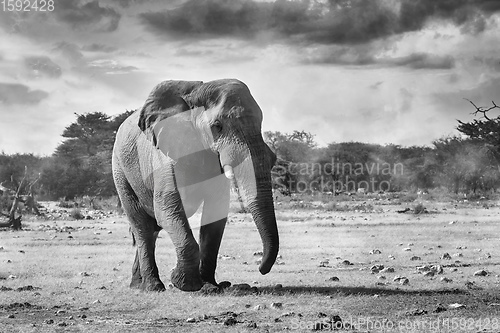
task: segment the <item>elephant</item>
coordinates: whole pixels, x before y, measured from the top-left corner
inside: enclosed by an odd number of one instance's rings
[[[261,274],[267,274],[275,263],[279,248],[279,238],[272,193],[271,170],[276,160],[276,156],[263,140],[261,132],[262,111],[244,83],[235,79],[222,79],[208,82],[196,81],[164,81],[154,87],[144,104],[124,121],[117,131],[112,156],[112,172],[117,192],[129,221],[133,240],[136,250],[130,287],[148,291],[165,291],[165,286],[160,279],[155,257],[155,246],[159,231],[165,228],[175,248],[177,263],[171,274],[171,284],[183,291],[196,291],[207,285],[216,288],[222,288],[214,279],[220,245],[227,220],[231,188],[237,185],[242,199],[252,216],[262,241],[263,257],[259,269]],[[203,203],[198,244],[193,235],[188,219],[200,208]]]

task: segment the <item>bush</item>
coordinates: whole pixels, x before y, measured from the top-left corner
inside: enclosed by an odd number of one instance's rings
[[[427,208],[421,203],[417,204],[414,208],[414,214],[419,214],[428,213]]]
[[[70,212],[70,216],[76,220],[81,220],[85,218],[85,216],[81,213],[80,209],[76,208],[73,208]]]

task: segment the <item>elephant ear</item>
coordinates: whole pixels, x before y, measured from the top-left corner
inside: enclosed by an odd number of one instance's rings
[[[202,82],[196,81],[164,81],[158,85],[153,89],[141,110],[138,125],[152,143],[158,149],[175,161],[177,161],[184,156],[203,150],[203,146],[201,142],[198,134],[195,130],[192,119],[192,111],[182,96],[188,94],[202,84]]]

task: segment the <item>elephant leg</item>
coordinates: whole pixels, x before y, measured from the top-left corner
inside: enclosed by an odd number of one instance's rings
[[[141,206],[137,196],[120,170],[117,169],[113,171],[118,194],[120,198],[123,208],[129,220],[134,241],[134,245],[137,245],[136,254],[132,270],[132,279],[130,287],[150,291],[162,291],[166,289],[160,280],[154,254],[156,238],[160,229],[157,225],[156,220],[147,214]]]
[[[147,291],[164,291],[165,287],[159,278],[159,273],[155,258],[155,244],[159,231],[154,231],[151,238],[151,235],[144,240],[137,240],[137,245],[136,254],[132,269],[132,279],[130,285],[131,288],[135,288]]]
[[[208,195],[205,200],[202,213],[200,233],[200,255],[201,259],[200,266],[200,272],[202,280],[217,286],[215,278],[215,272],[217,264],[217,259],[222,238],[227,220],[229,208],[229,185],[225,177],[221,175],[212,179],[207,186],[207,190],[212,191],[216,190],[217,195]]]
[[[166,230],[170,237],[175,247],[177,258],[177,264],[171,274],[171,281],[174,286],[183,291],[195,291],[200,290],[203,285],[199,271],[200,256],[199,247],[193,235],[178,191],[175,190],[155,195],[155,215],[162,228]]]
[[[216,286],[218,285],[215,279],[215,273],[220,245],[226,224],[227,218],[223,218],[221,220],[201,226],[200,231],[200,258],[201,256],[200,265],[200,274],[203,281],[210,283]]]

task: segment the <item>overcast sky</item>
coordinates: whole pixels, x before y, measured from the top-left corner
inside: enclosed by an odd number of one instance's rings
[[[237,78],[246,83],[264,112],[264,130],[282,131],[305,130],[313,133],[320,144],[345,141],[423,145],[443,136],[456,133],[456,119],[471,120],[473,108],[464,98],[472,99],[478,105],[490,105],[493,99],[500,104],[500,0],[319,0],[315,1],[199,0],[144,1],[124,0],[105,1],[55,0],[55,11],[20,13],[0,10],[0,150],[8,153],[23,152],[50,155],[62,139],[60,135],[65,127],[75,120],[75,113],[99,111],[112,115],[140,107],[154,85],[166,79],[210,81],[221,78]]]

